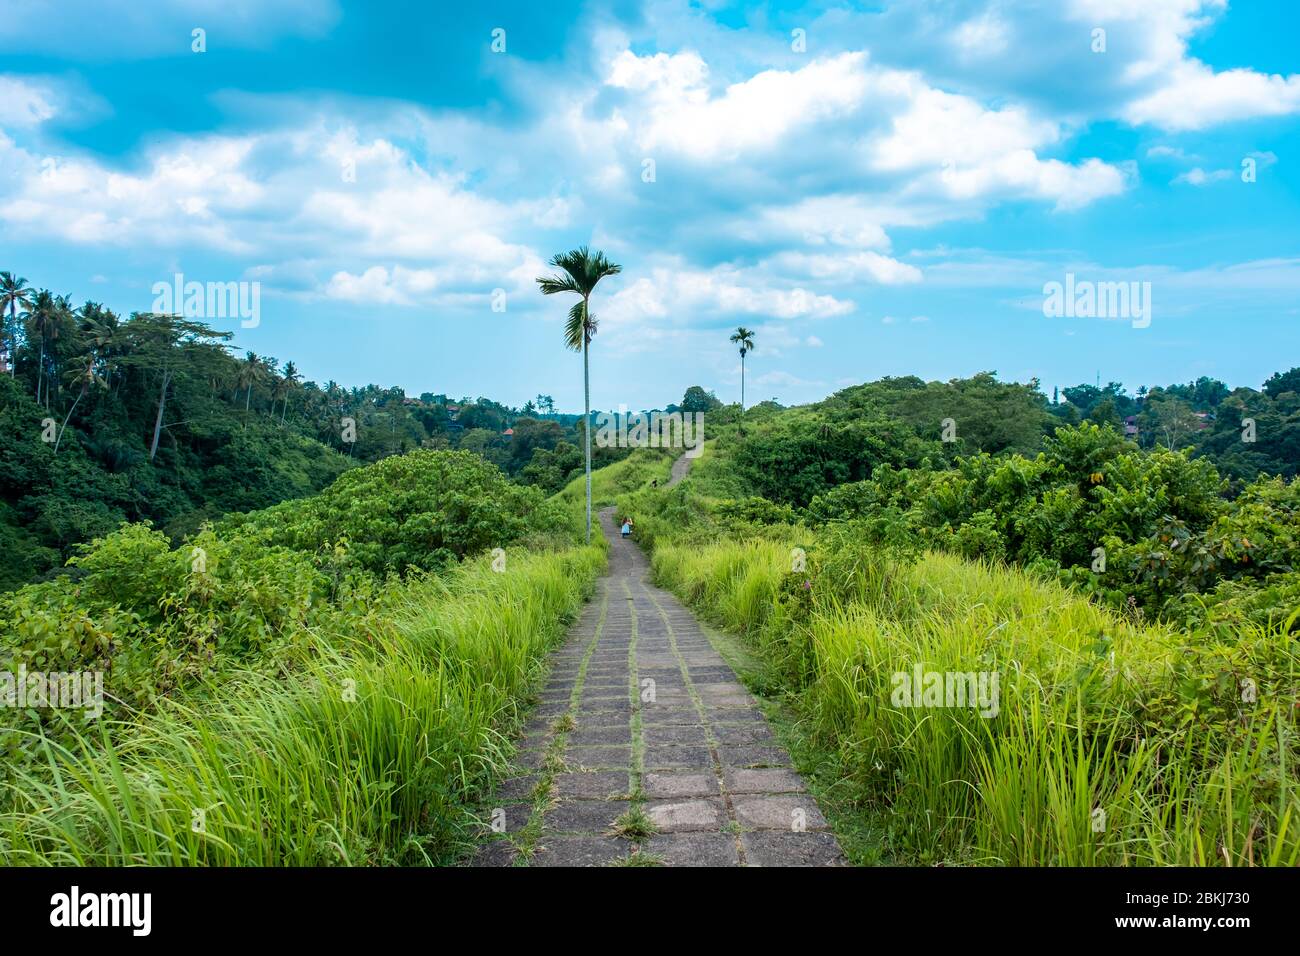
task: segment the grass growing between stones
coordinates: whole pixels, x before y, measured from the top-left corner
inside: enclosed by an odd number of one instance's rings
[[[533,791],[533,801],[528,824],[515,835],[512,840],[518,852],[513,865],[525,866],[530,863],[540,844],[543,832],[545,812],[556,804],[553,792],[555,776],[567,770],[563,756],[568,736],[576,727],[575,715],[581,696],[590,659],[602,635],[608,610],[608,595],[602,601],[594,634],[583,654],[570,696],[569,709],[554,720],[551,725],[552,738],[547,747],[542,762],[540,777]]]
[[[647,840],[657,832],[654,823],[645,812],[643,807],[638,801],[630,809],[618,818],[611,831],[612,834],[638,843]]]

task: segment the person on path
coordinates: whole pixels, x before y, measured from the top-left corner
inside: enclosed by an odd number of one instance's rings
[[[625,517],[623,520],[621,528],[621,534],[624,539],[628,538],[630,536],[632,529],[632,523],[630,519]]]

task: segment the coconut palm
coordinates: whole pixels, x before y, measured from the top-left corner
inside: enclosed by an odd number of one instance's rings
[[[17,345],[18,328],[17,323],[17,315],[20,306],[24,311],[32,309],[34,290],[27,286],[25,278],[15,276],[7,271],[1,271],[0,276],[0,351],[5,351],[4,333],[6,325],[9,335],[7,364],[12,378],[16,373]],[[4,323],[4,314],[8,310],[9,319],[8,323]],[[0,373],[4,372],[4,365],[0,363]]]
[[[237,388],[246,388],[246,395],[243,426],[246,430],[251,395],[254,385],[258,384],[262,378],[264,369],[260,358],[253,351],[247,351],[246,359],[240,366],[236,381]]]
[[[48,410],[53,386],[47,383],[46,354],[50,351],[47,347],[59,339],[65,327],[70,324],[75,313],[67,296],[55,296],[43,289],[36,296],[28,318],[28,342],[33,335],[40,339],[40,346],[37,373],[37,383],[36,402],[41,405],[44,395],[44,405]]]
[[[744,413],[745,402],[744,393],[745,371],[745,355],[754,349],[754,333],[744,327],[738,327],[730,337],[730,342],[739,345],[739,350],[742,366],[742,377],[741,412]]]
[[[569,292],[579,295],[581,299],[570,310],[564,333],[566,347],[581,352],[583,357],[584,389],[585,481],[586,489],[586,538],[589,544],[591,537],[591,431],[589,368],[589,346],[597,328],[597,320],[589,311],[590,298],[601,278],[621,273],[621,266],[608,260],[602,252],[589,250],[586,246],[554,256],[549,264],[554,268],[560,270],[562,274],[537,278],[542,294]]]
[[[115,314],[94,302],[87,302],[80,312],[83,320],[80,334],[87,348],[86,367],[70,370],[67,374],[70,384],[79,386],[78,394],[65,416],[56,438],[53,453],[57,455],[62,437],[75,410],[91,387],[107,387],[107,380],[96,372],[96,365],[102,355],[111,353],[118,339],[119,321]]]
[[[281,425],[284,425],[290,397],[293,391],[297,388],[303,377],[298,371],[294,362],[288,361],[283,368],[284,402],[282,410]]]

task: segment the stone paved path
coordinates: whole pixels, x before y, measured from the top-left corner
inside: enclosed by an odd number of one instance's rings
[[[611,543],[610,569],[564,645],[552,656],[553,669],[520,745],[516,773],[501,788],[487,824],[496,824],[476,860],[478,865],[580,866],[637,864],[727,866],[835,865],[844,862],[839,846],[755,702],[705,636],[694,616],[667,592],[648,584],[648,562],[638,547],[617,535],[612,507],[600,512],[600,523]]]

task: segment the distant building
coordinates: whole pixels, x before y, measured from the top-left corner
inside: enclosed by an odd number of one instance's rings
[[[1139,428],[1137,422],[1137,416],[1130,415],[1124,418],[1123,423],[1125,437],[1136,438],[1139,433]]]
[[[504,437],[508,438],[512,438],[514,434],[513,428],[508,428],[502,433]]]

